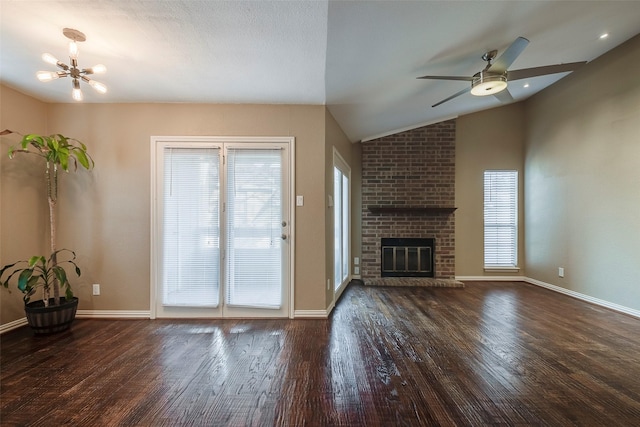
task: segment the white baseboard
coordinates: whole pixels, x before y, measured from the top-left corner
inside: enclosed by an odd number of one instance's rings
[[[578,299],[597,305],[619,312],[627,314],[640,319],[640,311],[604,300],[574,291],[531,278],[526,278],[525,282],[538,286]]]
[[[523,276],[509,276],[502,275],[498,276],[456,276],[455,279],[462,282],[467,281],[519,281],[526,282],[527,278]]]
[[[328,309],[324,310],[294,310],[294,318],[318,318],[327,319],[331,311],[332,307]]]
[[[99,318],[116,319],[139,318],[149,319],[151,315],[150,311],[146,310],[135,311],[119,310],[77,310],[76,317],[79,318]]]
[[[10,331],[17,328],[28,324],[26,317],[4,324],[0,325],[0,334]]]

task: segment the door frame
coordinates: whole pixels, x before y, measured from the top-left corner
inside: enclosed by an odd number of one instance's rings
[[[348,241],[347,266],[347,273],[345,281],[340,283],[339,285],[335,283],[335,277],[333,277],[334,285],[333,283],[334,304],[346,288],[346,285],[352,280],[352,254],[352,214],[352,174],[350,165],[345,160],[337,149],[333,146],[332,178],[334,173],[335,168],[339,169],[342,174],[347,176],[349,184],[348,193],[348,203],[347,207],[348,213],[346,220],[348,225],[349,232],[347,237]],[[335,218],[333,221],[333,245],[335,245]],[[335,276],[335,254],[334,254],[332,275]],[[334,199],[334,218],[337,203]],[[335,200],[335,183],[334,181],[333,196]]]
[[[278,137],[200,136],[150,136],[150,157],[151,161],[150,174],[150,214],[151,218],[150,241],[150,319],[157,319],[156,301],[160,285],[158,281],[161,276],[159,258],[161,254],[159,230],[160,223],[157,192],[162,183],[157,180],[158,169],[162,167],[159,162],[160,147],[167,143],[183,143],[187,146],[195,146],[214,143],[219,144],[227,143],[231,144],[238,143],[284,143],[288,145],[288,158],[289,176],[288,203],[290,228],[289,233],[289,250],[288,283],[289,288],[287,293],[289,299],[287,312],[288,318],[294,318],[295,286],[295,232],[296,228],[295,213],[295,137],[289,136]],[[217,310],[221,315],[209,316],[205,315],[199,317],[221,318],[223,310]]]

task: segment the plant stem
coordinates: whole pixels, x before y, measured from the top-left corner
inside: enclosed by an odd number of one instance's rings
[[[57,164],[51,162],[47,162],[47,187],[49,211],[50,229],[50,243],[52,266],[57,265],[56,246],[56,214],[57,192]],[[53,291],[54,305],[59,305],[60,301],[60,291],[58,281],[54,274],[52,282]],[[48,289],[44,292],[46,293],[45,306],[48,306]],[[53,173],[51,174],[51,168]]]

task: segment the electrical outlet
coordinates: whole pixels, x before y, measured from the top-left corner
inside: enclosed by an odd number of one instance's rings
[[[357,265],[355,268],[354,266],[354,274],[359,275],[360,273],[360,269]]]
[[[354,265],[358,265],[360,264],[360,260],[359,257],[354,257]]]
[[[564,269],[563,267],[559,267],[558,270],[558,276],[562,278],[563,278],[565,274]]]
[[[93,284],[93,295],[95,296],[99,296],[100,294],[100,284]]]

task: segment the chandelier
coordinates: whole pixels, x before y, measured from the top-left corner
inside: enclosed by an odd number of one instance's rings
[[[46,62],[56,66],[63,71],[37,71],[37,78],[43,82],[47,82],[64,77],[71,77],[72,81],[72,98],[77,101],[83,101],[83,95],[80,86],[80,80],[86,82],[98,92],[102,94],[107,93],[107,88],[104,84],[91,79],[86,76],[106,72],[106,68],[103,64],[99,64],[92,67],[84,69],[78,68],[78,49],[77,42],[83,42],[87,39],[84,34],[76,29],[64,28],[63,33],[67,38],[71,40],[69,44],[69,56],[71,64],[70,66],[60,61],[52,55],[48,53],[42,54],[42,59]]]

